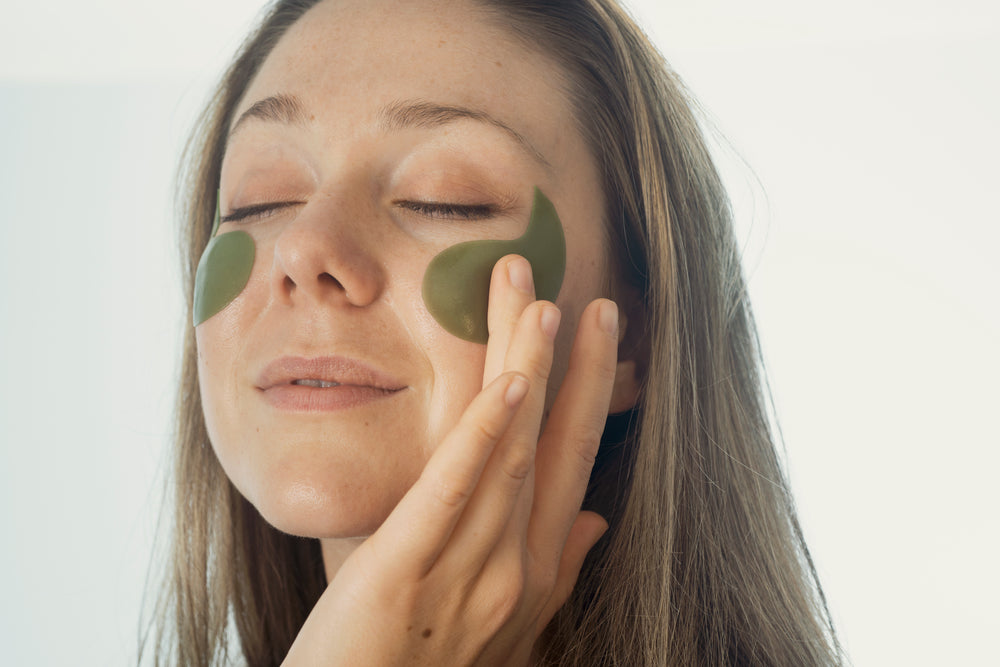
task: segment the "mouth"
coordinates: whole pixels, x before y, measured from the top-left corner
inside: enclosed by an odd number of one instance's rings
[[[406,384],[386,373],[360,361],[343,357],[320,357],[316,358],[282,357],[267,365],[257,379],[256,386],[269,404],[279,409],[297,412],[319,412],[340,410],[355,407],[394,395],[406,388]]]
[[[317,388],[329,388],[343,386],[341,383],[330,381],[311,379],[297,379],[290,382],[291,385],[312,387]]]

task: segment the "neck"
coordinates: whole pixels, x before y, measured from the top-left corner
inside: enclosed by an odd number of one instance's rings
[[[321,549],[326,576],[327,584],[330,582],[339,570],[344,561],[366,538],[364,537],[359,537],[355,538],[320,538]]]

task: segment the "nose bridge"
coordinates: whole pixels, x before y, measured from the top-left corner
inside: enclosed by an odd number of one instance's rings
[[[363,306],[374,302],[382,292],[384,273],[380,259],[374,211],[356,198],[319,193],[310,199],[279,234],[275,241],[273,265],[273,289],[277,290],[279,299],[310,298],[321,301],[340,300],[350,305]]]

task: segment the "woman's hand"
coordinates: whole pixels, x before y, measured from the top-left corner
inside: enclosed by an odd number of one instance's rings
[[[529,262],[515,255],[498,262],[492,274],[484,387],[428,461],[422,474],[380,528],[347,558],[307,619],[286,659],[285,665],[525,665],[540,633],[569,596],[586,555],[607,528],[604,518],[580,508],[607,414],[616,365],[618,316],[615,303],[601,299],[590,304],[581,316],[565,378],[541,435],[548,378],[560,313],[552,303],[535,301]]]

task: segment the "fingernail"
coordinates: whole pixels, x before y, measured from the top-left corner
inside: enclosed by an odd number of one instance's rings
[[[512,380],[505,394],[505,400],[508,406],[512,408],[517,406],[524,398],[528,392],[529,386],[527,379],[521,376],[515,376]]]
[[[618,332],[618,309],[617,304],[612,301],[604,301],[599,308],[599,323],[602,329],[611,337],[617,338]]]
[[[543,331],[550,339],[554,339],[558,330],[561,317],[560,311],[554,306],[548,306],[543,309],[541,316],[541,327]]]
[[[533,292],[531,268],[527,260],[519,257],[510,261],[507,266],[510,283],[524,293],[529,294]]]

